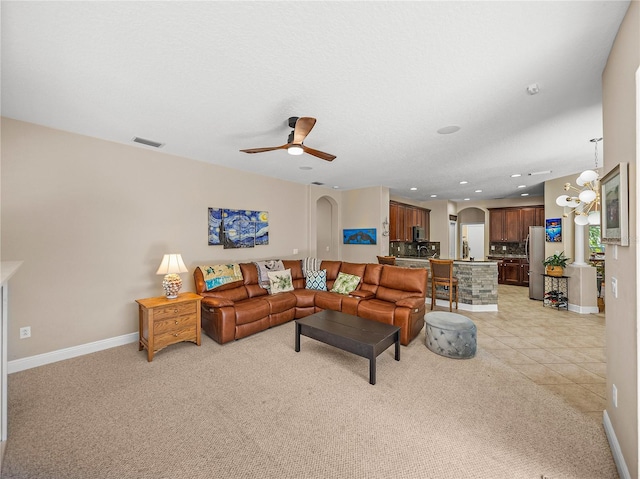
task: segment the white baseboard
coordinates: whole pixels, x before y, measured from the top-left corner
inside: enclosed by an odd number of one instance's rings
[[[498,312],[498,304],[475,305],[464,303],[458,303],[458,310],[473,312]],[[436,306],[449,308],[449,300],[436,299]],[[427,298],[425,302],[430,308],[431,303],[431,299]],[[455,309],[455,301],[453,304]]]
[[[595,314],[599,313],[599,308],[596,306],[590,306],[592,307],[576,305],[569,303],[568,308],[569,311],[575,312],[581,314]]]
[[[603,411],[603,423],[605,431],[616,466],[621,479],[631,479],[629,471],[623,457],[622,452],[610,419],[606,410]]]
[[[139,339],[139,332],[129,334],[72,347],[25,358],[14,360],[8,362],[8,372],[9,374],[60,361],[87,354],[123,345],[137,342]]]

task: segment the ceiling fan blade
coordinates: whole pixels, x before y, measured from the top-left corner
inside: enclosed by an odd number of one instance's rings
[[[274,147],[255,148],[251,149],[247,149],[239,150],[239,151],[247,153],[257,153],[271,151],[288,148],[289,144],[285,144],[285,145]]]
[[[308,147],[304,145],[301,145],[305,153],[312,155],[327,161],[331,161],[335,159],[336,157],[334,155],[317,150]]]
[[[294,132],[294,137],[292,143],[300,145],[312,129],[316,123],[316,119],[311,117],[300,117],[296,122]]]

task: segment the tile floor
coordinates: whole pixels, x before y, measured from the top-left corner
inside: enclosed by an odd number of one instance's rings
[[[575,408],[601,422],[606,404],[605,314],[579,314],[543,306],[541,301],[529,300],[527,287],[499,285],[499,313],[476,313],[458,311],[474,321],[478,329],[478,347],[486,350],[534,382],[562,397]]]

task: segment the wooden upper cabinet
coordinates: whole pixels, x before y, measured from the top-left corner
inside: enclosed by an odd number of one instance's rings
[[[540,206],[534,206],[530,207],[498,208],[490,208],[490,242],[507,242],[520,243],[525,241],[529,232],[529,226],[543,225],[544,221],[544,207]]]
[[[510,209],[505,209],[505,229],[504,233],[505,237],[505,241],[510,242],[519,242],[523,240],[521,236],[521,227],[520,212],[517,208],[516,210]]]
[[[490,242],[501,242],[505,241],[504,236],[504,222],[505,220],[504,209],[490,209]]]
[[[389,207],[389,241],[399,241],[398,221],[399,215],[399,205],[394,202],[390,202]]]
[[[545,226],[545,213],[544,206],[538,206],[534,209],[536,210],[535,217],[535,221],[534,225],[537,226]]]
[[[536,226],[536,208],[532,207],[521,208],[521,215],[520,219],[521,223],[521,229],[520,238],[526,239],[529,233],[529,226]]]
[[[404,241],[409,242],[413,241],[413,226],[419,226],[425,228],[426,237],[429,238],[429,216],[430,210],[406,204],[390,201],[389,204],[389,241]]]

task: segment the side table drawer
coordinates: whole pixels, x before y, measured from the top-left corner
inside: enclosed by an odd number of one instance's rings
[[[188,329],[192,329],[195,333],[196,321],[196,314],[185,316],[178,316],[178,317],[155,322],[154,325],[154,334],[157,338],[159,334],[179,332],[177,330]]]
[[[181,316],[191,314],[195,314],[197,309],[197,302],[186,302],[184,303],[180,303],[164,307],[158,307],[154,309],[154,318],[157,320],[162,320],[166,318],[173,318],[177,316]]]
[[[163,348],[168,345],[184,341],[196,341],[197,338],[196,333],[195,326],[182,329],[169,331],[155,335],[154,348],[156,351]]]

